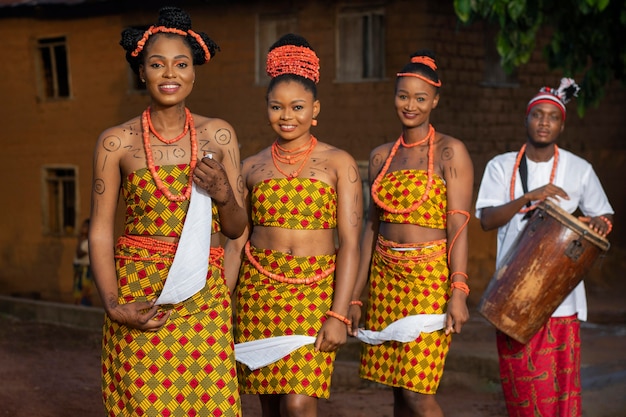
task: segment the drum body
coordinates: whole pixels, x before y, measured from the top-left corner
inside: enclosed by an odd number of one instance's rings
[[[609,249],[609,242],[593,231],[585,224],[550,201],[545,201],[540,204],[503,259],[502,264],[492,278],[479,303],[478,311],[498,329],[521,343],[527,343],[538,330],[548,321],[552,314],[584,277],[598,256]]]

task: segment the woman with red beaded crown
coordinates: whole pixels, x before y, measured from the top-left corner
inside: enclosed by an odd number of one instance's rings
[[[158,22],[145,30],[130,28],[123,31],[120,43],[132,68],[146,85],[151,103],[142,115],[104,131],[97,141],[94,154],[92,208],[89,243],[92,268],[105,311],[102,357],[102,384],[104,405],[108,416],[133,415],[160,416],[240,416],[240,405],[235,368],[230,294],[223,275],[223,252],[218,231],[231,239],[241,235],[247,222],[237,181],[241,181],[238,142],[234,129],[224,120],[192,114],[184,105],[195,83],[195,66],[209,61],[219,48],[205,33],[192,30],[190,16],[180,8],[166,7],[160,10]],[[191,272],[200,278],[198,289],[169,304],[159,304],[157,298],[164,296],[166,283],[176,286],[188,278],[184,273],[173,276],[175,260],[187,255],[181,242],[198,230],[182,227],[187,223],[207,226],[199,230],[205,251],[195,258],[205,263]],[[115,214],[120,190],[125,204],[124,235],[114,241]]]
[[[468,243],[466,226],[469,219],[473,182],[473,166],[466,148],[460,140],[435,130],[430,123],[431,112],[438,106],[441,83],[432,51],[422,50],[412,55],[411,60],[397,75],[395,93],[395,109],[402,126],[402,133],[396,141],[379,146],[371,152],[369,168],[372,198],[362,240],[359,272],[352,298],[357,300],[369,279],[369,291],[364,330],[356,330],[362,312],[358,306],[351,307],[349,318],[353,324],[352,335],[361,338],[363,332],[374,334],[377,340],[362,343],[360,377],[394,387],[394,416],[442,416],[443,412],[435,399],[452,333],[458,333],[469,317],[466,301],[469,291],[466,281]],[[430,323],[428,329],[401,340],[395,337],[382,338],[386,328],[392,324],[399,325],[415,319]]]
[[[251,216],[249,230],[241,238],[226,244],[226,278],[233,287],[238,280],[236,302],[236,340],[238,344],[271,340],[286,336],[309,336],[311,341],[266,365],[253,369],[242,363],[237,364],[241,393],[259,394],[264,416],[317,416],[317,398],[328,398],[336,350],[347,341],[348,322],[347,317],[358,261],[358,243],[361,226],[362,200],[361,184],[357,164],[349,154],[317,139],[309,130],[316,125],[320,107],[316,87],[319,77],[319,59],[306,40],[298,35],[288,34],[279,39],[270,49],[267,59],[267,73],[272,77],[267,92],[267,109],[269,122],[277,137],[271,146],[243,161],[244,194]]]

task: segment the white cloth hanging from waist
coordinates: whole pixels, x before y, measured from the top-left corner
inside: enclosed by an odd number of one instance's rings
[[[277,361],[293,351],[301,347],[315,342],[315,337],[300,335],[286,335],[261,339],[235,344],[235,357],[237,361],[247,365],[249,369],[255,370],[268,365]]]
[[[246,365],[250,370],[255,370],[280,360],[288,354],[301,347],[315,342],[315,337],[300,335],[286,335],[261,339],[235,344],[235,356],[237,361]],[[444,328],[446,314],[420,314],[406,317],[398,320],[388,326],[380,332],[367,330],[359,329],[357,337],[362,342],[374,345],[393,340],[405,343],[413,341],[422,333],[430,333]]]
[[[212,225],[212,204],[211,197],[202,188],[197,188],[196,184],[192,182],[192,189],[189,206],[175,255],[162,291],[156,302],[157,305],[168,304],[176,304],[189,298],[204,288],[208,271],[211,241]]]
[[[414,341],[422,332],[426,333],[430,333],[444,328],[446,314],[419,314],[405,317],[394,322],[381,331],[375,331],[360,329],[359,328],[357,338],[363,342],[374,345],[382,344],[387,341],[396,341],[404,343]]]

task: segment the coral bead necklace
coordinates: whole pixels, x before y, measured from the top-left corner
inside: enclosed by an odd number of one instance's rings
[[[430,191],[432,187],[434,168],[434,147],[435,131],[432,125],[429,125],[429,131],[425,138],[417,142],[408,145],[404,140],[403,134],[401,135],[393,146],[389,155],[383,167],[373,183],[371,189],[371,194],[374,201],[379,207],[391,213],[398,214],[404,214],[413,212],[422,204],[428,200]],[[411,148],[428,142],[428,157],[427,180],[426,186],[424,192],[419,200],[415,201],[410,207],[403,209],[390,206],[379,198],[378,191],[380,187],[380,183],[382,179],[386,174],[392,161],[400,146]]]
[[[521,161],[524,156],[526,148],[526,144],[524,144],[518,153],[512,175],[510,186],[510,197],[511,201],[515,200],[515,187],[517,172],[518,172]],[[555,143],[554,148],[553,164],[550,176],[549,182],[551,185],[554,181],[558,165],[559,157],[559,152],[558,147]],[[524,207],[520,209],[519,213],[526,213],[535,209],[538,205],[538,202],[528,207]]]
[[[164,141],[153,129],[150,119],[150,109],[149,107],[142,113],[142,124],[143,142],[147,160],[148,168],[157,187],[165,196],[170,201],[181,202],[190,198],[193,178],[192,174],[195,168],[197,161],[197,151],[198,147],[197,140],[196,131],[191,114],[188,109],[184,109],[187,115],[185,126],[185,130],[179,138],[170,142],[173,143],[183,137],[186,133],[186,131],[190,131],[191,153],[189,167],[189,178],[187,184],[180,195],[174,195],[162,181],[158,174],[157,170],[155,166],[150,141],[150,133],[154,134],[159,140]]]
[[[255,258],[251,251],[251,244],[248,239],[244,247],[247,258],[252,265],[260,272],[267,277],[282,283],[295,284],[311,284],[326,278],[332,274],[335,270],[335,264],[331,265],[328,269],[324,270],[312,277],[302,278],[292,278],[284,276],[285,275],[276,274],[264,268]]]
[[[312,135],[311,135],[309,143],[293,150],[289,150],[279,145],[277,141],[274,142],[271,147],[271,152],[273,163],[277,170],[288,179],[296,178],[302,171],[307,161],[309,155],[311,154],[317,143],[317,139]],[[289,173],[285,172],[278,164],[281,163],[291,165],[298,164],[296,163],[301,162],[300,167]]]
[[[191,112],[185,107],[185,121],[184,128],[181,134],[176,137],[172,139],[166,139],[157,132],[152,123],[151,117],[150,106],[144,113],[143,116],[147,122],[150,131],[157,139],[166,144],[172,144],[180,140],[186,135],[189,130],[190,124],[192,121]]]

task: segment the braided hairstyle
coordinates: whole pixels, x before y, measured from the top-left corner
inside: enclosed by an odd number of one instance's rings
[[[277,84],[283,81],[294,81],[301,84],[306,90],[311,92],[313,96],[313,100],[317,100],[317,89],[316,84],[312,79],[292,73],[284,73],[275,77],[271,78],[267,91],[268,95]],[[307,48],[314,52],[313,49],[305,38],[299,35],[290,33],[284,35],[280,38],[270,47],[268,52],[270,52],[277,48],[290,45]]]
[[[426,49],[422,49],[417,51],[410,56],[410,61],[402,69],[398,74],[399,75],[396,80],[396,89],[401,74],[416,74],[422,77],[437,89],[439,88],[436,84],[441,84],[441,81],[436,71],[435,58],[435,54],[432,50]],[[431,60],[432,64],[435,68],[422,62],[413,62],[420,59]]]
[[[137,49],[141,47],[141,41],[146,38],[146,32],[151,26],[145,26],[141,28],[132,27],[124,29],[121,34],[121,39],[119,43],[126,52],[126,59],[135,73],[139,75],[139,69],[144,60],[144,51],[154,39],[155,35],[170,36],[184,36],[180,34],[164,32],[157,33],[148,36],[142,49],[137,53]],[[181,31],[187,32],[191,30],[191,16],[185,11],[176,7],[164,7],[159,10],[159,15],[158,20],[154,27],[164,27]],[[183,37],[184,41],[189,47],[192,53],[193,61],[193,65],[202,65],[220,49],[218,45],[204,32],[197,32],[197,34],[204,42],[209,54],[207,58],[207,52],[194,36],[189,33]]]

